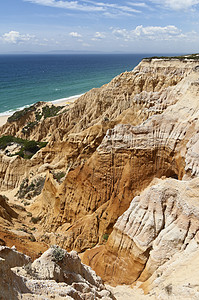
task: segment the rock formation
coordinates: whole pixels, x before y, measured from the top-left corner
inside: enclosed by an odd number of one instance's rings
[[[118,284],[124,283],[131,284],[137,280],[144,281],[148,279],[159,267],[172,258],[174,254],[185,250],[191,242],[197,243],[198,239],[199,221],[199,204],[198,200],[199,186],[199,178],[188,181],[181,181],[173,179],[155,179],[148,188],[143,191],[140,196],[135,197],[127,211],[118,219],[110,236],[105,246],[96,247],[92,250],[88,250],[84,255],[91,267],[97,270],[97,273],[107,281]],[[112,275],[114,271],[115,276]]]
[[[64,234],[61,238],[55,236],[56,242],[67,249],[74,249],[78,251],[83,251],[102,241],[104,234],[110,234],[117,219],[129,206],[132,199],[148,186],[154,177],[167,176],[182,179],[185,174],[189,175],[189,164],[194,165],[194,172],[197,172],[198,158],[194,146],[197,141],[195,135],[198,122],[197,80],[199,75],[193,66],[197,63],[188,64],[186,70],[177,71],[181,74],[186,71],[185,76],[178,84],[172,87],[164,100],[171,104],[160,114],[152,116],[136,127],[130,124],[115,124],[114,128],[108,129],[101,143],[94,152],[80,163],[70,169],[62,184],[57,186],[53,179],[51,174],[48,175],[41,195],[32,207],[42,217],[42,225],[47,232],[58,230]],[[142,77],[144,71],[148,73],[146,66],[150,62],[143,62],[145,67],[140,67],[140,73],[135,69],[132,73]],[[162,62],[155,62],[156,69]],[[126,110],[134,110],[133,103],[132,107]],[[167,85],[161,92],[165,93]],[[172,75],[169,73],[170,81]],[[135,98],[139,98],[138,93]]]
[[[55,245],[48,250],[39,258],[32,263],[29,262],[29,258],[12,249],[4,247],[0,247],[0,270],[2,275],[2,279],[0,282],[0,299],[7,299],[11,300],[22,299],[44,299],[51,299],[56,297],[56,299],[75,299],[79,300],[94,299],[104,299],[108,300],[115,299],[111,292],[106,289],[102,281],[91,268],[82,264],[75,250],[69,253]]]
[[[176,287],[170,288],[171,280],[165,279],[176,262],[186,253],[188,262],[197,252],[197,232],[199,228],[198,202],[199,148],[199,61],[195,60],[185,59],[159,59],[143,60],[133,71],[123,73],[115,78],[108,84],[98,89],[94,89],[79,98],[73,105],[59,111],[52,117],[37,117],[48,109],[43,110],[44,104],[38,104],[26,117],[29,123],[33,122],[34,126],[27,128],[24,117],[12,120],[1,128],[1,135],[14,134],[19,137],[39,141],[47,141],[48,145],[40,150],[29,160],[25,160],[18,156],[8,157],[4,153],[0,153],[1,190],[16,189],[16,195],[31,201],[28,210],[37,221],[34,237],[39,243],[57,244],[68,251],[75,250],[82,253],[83,262],[90,265],[103,279],[112,284],[131,284],[140,281],[144,290],[159,296],[161,286],[164,291],[160,299],[173,295],[177,295],[183,281],[176,282]],[[44,185],[36,186],[40,178],[45,181]],[[197,297],[197,291],[186,295]],[[52,270],[48,274],[57,267],[52,262]]]

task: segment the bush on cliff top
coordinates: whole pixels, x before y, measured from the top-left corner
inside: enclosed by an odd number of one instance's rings
[[[199,54],[192,54],[188,55],[174,56],[156,56],[145,58],[143,59],[150,61],[153,59],[176,59],[181,60],[190,59],[199,60]]]
[[[15,137],[9,135],[7,136],[2,136],[0,139],[0,149],[5,149],[5,148],[13,143],[15,143],[21,146],[21,150],[13,155],[18,155],[24,158],[30,158],[39,150],[47,145],[47,142],[41,142],[31,141]]]
[[[35,122],[30,122],[33,123],[37,123],[41,120],[42,116],[45,119],[49,117],[53,117],[57,115],[64,106],[55,106],[53,105],[49,106],[47,105],[43,107],[41,112],[38,111],[37,108],[41,103],[42,102],[38,102],[33,105],[29,107],[22,109],[24,110],[17,111],[11,116],[7,120],[9,123],[17,121],[31,112],[34,112],[35,116]]]
[[[34,105],[27,108],[22,109],[24,110],[17,111],[11,116],[9,117],[7,121],[10,122],[10,123],[18,120],[24,116],[28,113],[33,112],[31,111],[36,111],[36,107]]]

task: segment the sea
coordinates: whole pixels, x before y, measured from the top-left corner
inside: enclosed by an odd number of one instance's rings
[[[98,88],[112,80],[114,77],[123,72],[132,70],[144,57],[148,57],[153,55],[139,54],[90,54],[44,55],[29,55],[0,55],[0,116],[13,114],[17,110],[19,110],[29,106],[39,101],[50,101],[55,103],[67,98],[76,97],[83,94],[93,88]]]

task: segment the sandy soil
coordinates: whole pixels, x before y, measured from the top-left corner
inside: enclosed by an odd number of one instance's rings
[[[124,285],[119,285],[115,287],[111,287],[110,285],[106,285],[106,286],[113,294],[117,300],[151,300],[155,300],[155,297],[150,295],[144,295],[144,293],[142,289],[137,286],[136,286],[132,288],[130,286]]]
[[[0,126],[2,126],[6,123],[9,116],[8,115],[6,116],[1,116],[0,119]]]

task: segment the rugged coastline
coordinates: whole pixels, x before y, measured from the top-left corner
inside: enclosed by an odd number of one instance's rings
[[[0,151],[0,186],[1,190],[0,215],[0,241],[3,246],[11,247],[15,245],[18,251],[28,255],[34,260],[52,245],[56,244],[67,251],[77,251],[85,264],[90,266],[105,282],[114,286],[123,284],[140,286],[147,295],[140,295],[141,299],[197,299],[198,295],[196,280],[197,276],[199,216],[198,212],[199,198],[198,182],[199,168],[199,147],[198,142],[199,120],[199,58],[195,56],[175,58],[161,58],[144,59],[134,70],[120,74],[106,85],[88,92],[69,105],[58,110],[40,103],[9,120],[0,129],[1,136],[13,136],[24,141],[33,140],[37,143],[44,142],[48,144],[34,152],[30,157],[17,155],[13,145],[7,144]],[[84,293],[79,295],[80,299],[86,299]],[[187,266],[188,271],[180,273]],[[23,289],[24,298],[26,293]]]

